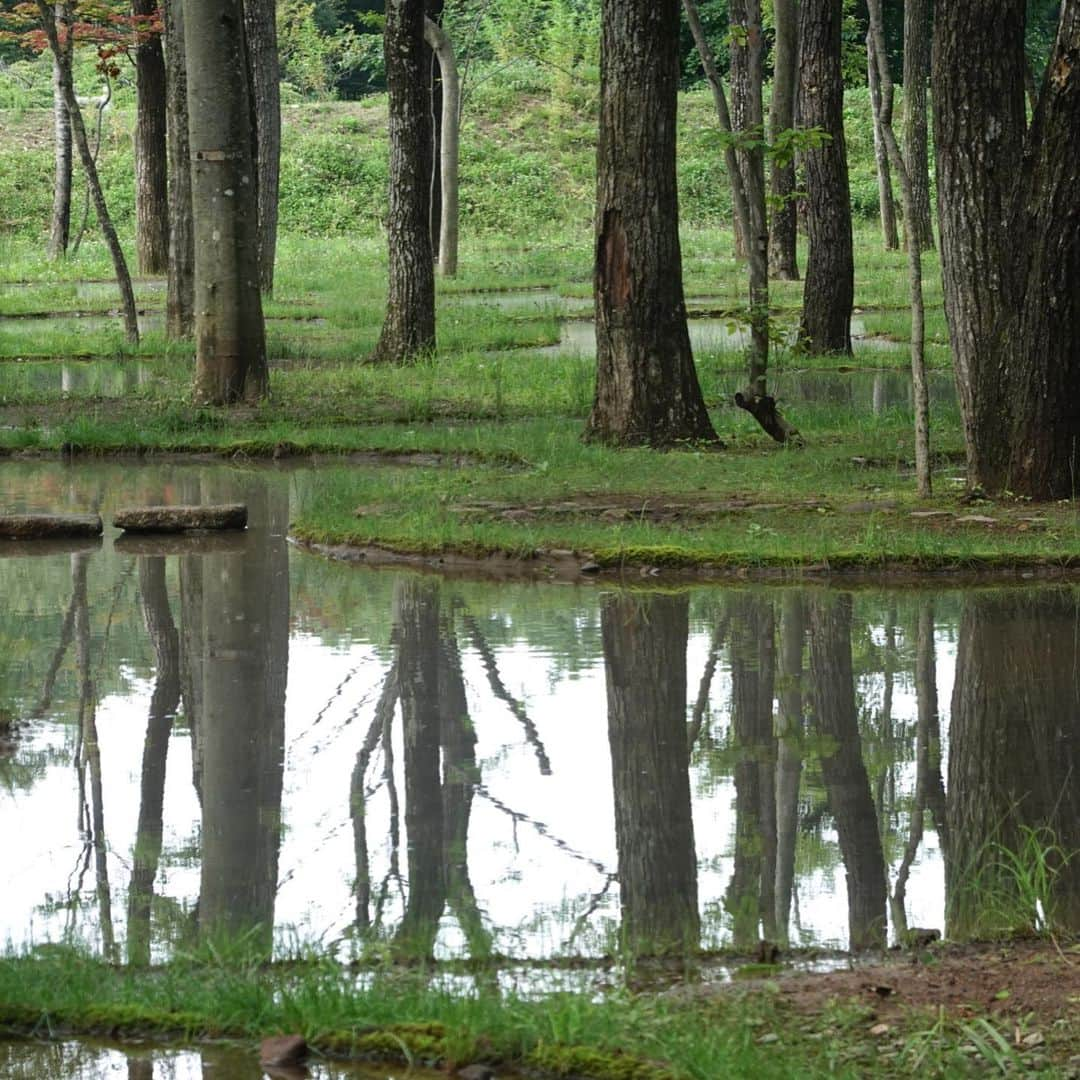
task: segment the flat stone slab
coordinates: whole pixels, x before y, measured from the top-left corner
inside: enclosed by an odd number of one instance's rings
[[[178,533],[193,530],[243,530],[247,524],[247,507],[242,504],[221,504],[201,506],[186,505],[130,507],[115,511],[112,521],[115,526],[129,532],[146,533]]]
[[[96,514],[54,514],[22,513],[14,514],[2,513],[0,517],[0,539],[23,540],[66,539],[99,536],[103,530],[102,518]]]

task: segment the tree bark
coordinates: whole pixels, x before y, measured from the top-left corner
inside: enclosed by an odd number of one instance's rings
[[[262,290],[268,294],[273,291],[278,215],[281,139],[280,78],[276,31],[276,0],[241,0],[244,28],[244,43],[251,122],[252,153],[257,179],[257,232],[259,279]]]
[[[80,108],[75,96],[71,65],[71,57],[66,46],[60,41],[53,10],[45,0],[36,0],[37,10],[58,70],[61,88],[86,180],[113,265],[121,295],[126,341],[138,344],[139,332],[133,289],[125,258],[107,207],[93,155],[90,148]]]
[[[1022,914],[1016,878],[1002,869],[1002,852],[1020,852],[1025,829],[1050,830],[1041,837],[1071,854],[1080,848],[1080,708],[1075,649],[1078,620],[1076,597],[1070,589],[1061,588],[1038,591],[1004,590],[975,592],[965,600],[960,626],[950,732],[948,792],[950,840],[946,865],[947,937],[1021,928],[999,925],[1002,914]],[[1046,901],[1046,914],[1063,929],[1080,930],[1080,861],[1051,854],[1047,866],[1060,874]],[[1033,929],[1037,916],[1032,906],[1027,929]],[[1015,912],[1001,900],[1013,896]]]
[[[67,253],[70,234],[71,202],[73,173],[72,128],[64,96],[61,73],[61,62],[53,57],[54,172],[54,188],[48,252],[50,259],[59,259]],[[69,0],[61,0],[54,5],[54,16],[57,27],[63,29],[58,38],[70,64],[73,42],[71,31],[73,17]]]
[[[440,193],[439,208],[438,257],[440,274],[445,277],[456,276],[458,261],[459,190],[459,145],[460,81],[452,43],[445,31],[430,19],[425,19],[425,39],[437,58],[440,72],[440,87],[441,121],[439,125],[439,189]],[[432,218],[437,217],[432,209]]]
[[[162,274],[167,269],[169,220],[168,213],[166,131],[166,74],[160,33],[144,34],[135,49],[137,107],[134,140],[135,173],[136,238],[137,260],[140,272],[146,274]],[[136,16],[153,16],[158,10],[157,0],[132,0],[132,14]]]
[[[667,447],[687,441],[718,441],[706,408],[691,353],[683,293],[675,163],[676,117],[679,70],[678,44],[679,0],[604,0],[602,5],[601,92],[594,281],[596,309],[597,371],[594,401],[585,438],[610,444]]]
[[[903,154],[912,187],[914,219],[904,218],[909,245],[915,237],[921,250],[933,250],[935,245],[931,211],[928,141],[927,83],[930,70],[931,48],[931,0],[904,0],[903,86],[904,90]]]
[[[830,739],[831,749],[821,751],[821,771],[835,823],[846,872],[851,949],[879,948],[885,945],[887,897],[885,865],[877,817],[862,756],[851,654],[851,596],[845,593],[833,598],[815,598],[810,605],[810,670],[816,734]]]
[[[381,334],[371,358],[375,362],[408,363],[432,354],[435,348],[435,304],[433,258],[430,235],[430,178],[432,167],[432,124],[424,58],[424,0],[387,0],[384,45],[389,95],[390,191],[387,225],[389,252],[387,310]]]
[[[165,29],[164,50],[166,70],[166,106],[168,153],[169,240],[167,276],[166,322],[168,336],[172,341],[190,338],[194,332],[194,229],[192,203],[190,143],[188,129],[187,81],[183,23],[182,0],[164,0],[163,11]]]
[[[957,384],[964,422],[969,485],[994,493],[1005,490],[1035,498],[1072,497],[1080,464],[1080,415],[1075,408],[1080,382],[1080,172],[1073,167],[1080,154],[1080,0],[1065,0],[1044,86],[1030,127],[1025,133],[1023,40],[1025,11],[1023,0],[967,0],[939,8],[936,13],[933,85],[944,291]]]
[[[851,354],[850,323],[854,293],[853,245],[846,147],[843,126],[843,84],[841,66],[842,0],[801,0],[799,11],[800,66],[799,127],[820,129],[830,137],[818,147],[807,149],[804,156],[807,186],[807,230],[809,245],[800,336],[808,352]]]
[[[771,276],[780,280],[798,280],[799,274],[797,259],[797,211],[795,202],[796,178],[794,155],[777,155],[776,148],[780,134],[794,128],[798,57],[798,18],[796,0],[773,0],[773,16],[775,35],[773,55],[774,75],[770,109],[769,136],[774,149],[770,166],[770,194],[773,205],[769,236],[769,268]]]
[[[267,395],[269,383],[259,276],[256,178],[251,153],[251,109],[249,105],[240,0],[183,0],[184,34],[187,71],[194,224],[196,339],[195,401],[204,404],[254,403]]]
[[[879,191],[879,213],[885,250],[896,250],[900,247],[896,216],[896,206],[893,194],[890,161],[882,130],[883,124],[882,113],[886,106],[891,114],[892,102],[884,103],[878,63],[875,58],[874,44],[871,35],[873,31],[868,31],[867,40],[868,81],[871,101],[876,171]]]
[[[605,663],[622,919],[622,940],[631,955],[684,955],[698,951],[700,934],[697,900],[697,875],[691,807],[686,726],[686,657],[689,605],[688,595],[617,593],[605,599],[600,613]]]

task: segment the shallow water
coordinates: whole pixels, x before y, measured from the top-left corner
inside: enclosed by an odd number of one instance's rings
[[[1073,587],[857,589],[702,586],[671,592],[584,581],[579,585],[473,582],[335,564],[286,544],[290,507],[312,487],[314,472],[199,466],[65,465],[0,462],[0,501],[9,509],[102,509],[138,502],[247,501],[251,529],[233,541],[131,543],[109,530],[103,543],[27,557],[25,546],[0,550],[0,834],[7,879],[0,936],[15,949],[74,939],[111,958],[159,958],[209,932],[252,933],[280,956],[302,944],[359,951],[368,940],[443,957],[497,954],[522,960],[603,956],[624,942],[644,950],[690,937],[704,946],[754,949],[760,937],[818,946],[878,945],[910,924],[961,932],[981,919],[997,843],[1013,844],[1026,828],[1049,828],[1065,850],[1080,849],[1078,607]],[[1080,860],[1073,860],[1051,898],[1063,923],[1080,922]]]

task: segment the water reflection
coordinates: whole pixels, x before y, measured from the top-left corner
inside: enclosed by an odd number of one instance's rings
[[[117,544],[111,533],[99,550],[0,559],[0,815],[9,878],[2,932],[15,948],[74,938],[111,957],[142,965],[201,938],[239,935],[264,954],[289,952],[298,942],[419,959],[450,956],[536,958],[597,956],[617,950],[680,955],[699,944],[755,950],[759,940],[874,948],[916,926],[980,932],[1047,918],[1071,928],[1080,904],[1080,801],[1073,780],[1078,757],[1077,591],[1072,586],[909,592],[698,587],[671,591],[511,584],[495,586],[338,566],[287,547],[289,503],[314,474],[173,465],[143,469],[6,463],[3,472],[8,503],[29,508],[110,507],[133,501],[246,500],[253,526],[233,545]],[[1042,863],[1008,862],[1034,838]],[[1048,884],[1038,898],[1025,883],[1041,869]]]

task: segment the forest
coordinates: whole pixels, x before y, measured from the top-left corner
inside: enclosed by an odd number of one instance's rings
[[[1073,1075],[1077,1061],[1080,703],[1075,670],[1080,554],[1080,0],[0,0],[0,801],[15,883],[0,918],[0,1074],[27,1075],[378,1077],[400,1074],[674,1080],[743,1076]],[[161,536],[122,531],[120,515],[139,508],[244,506],[245,530]],[[11,520],[94,517],[96,535],[28,541]]]

